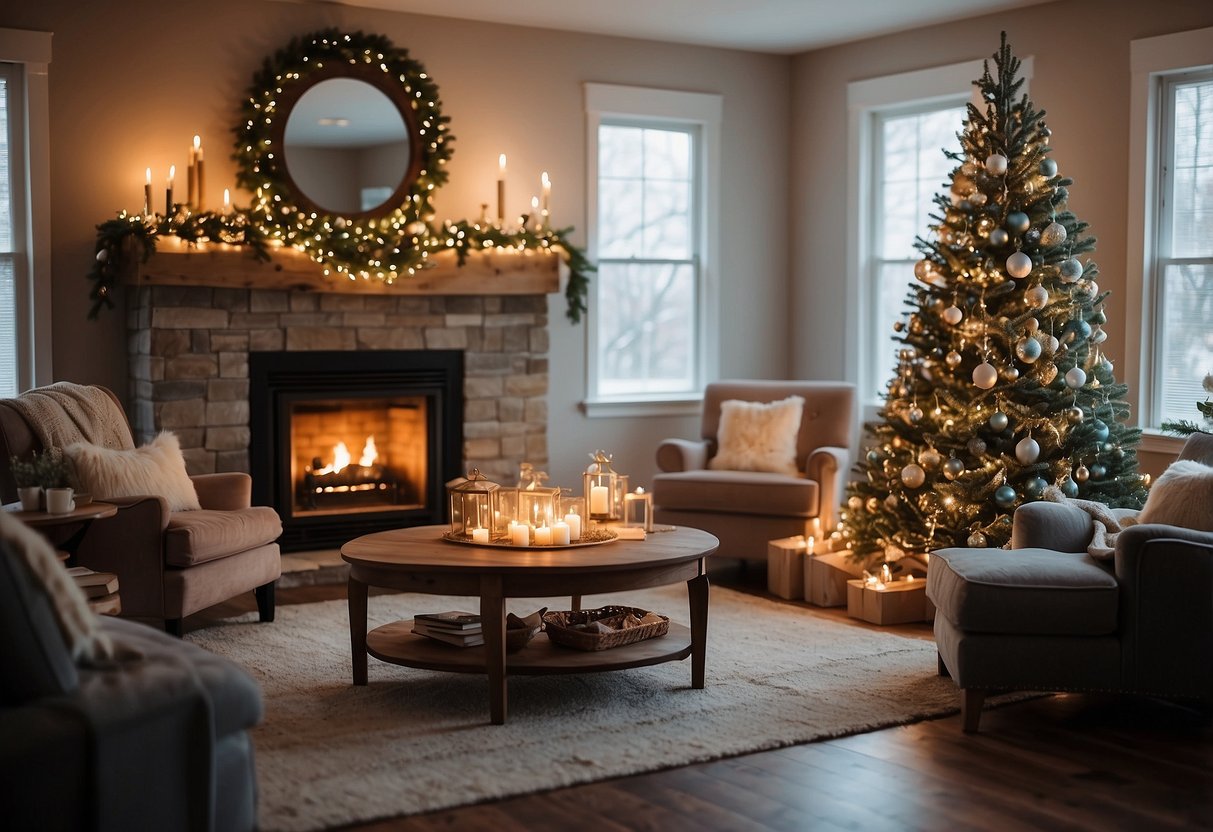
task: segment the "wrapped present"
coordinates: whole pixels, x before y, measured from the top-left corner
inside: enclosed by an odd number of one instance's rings
[[[792,600],[803,598],[805,584],[804,579],[805,557],[807,542],[802,535],[768,541],[768,591],[781,598]]]
[[[934,606],[926,596],[926,581],[918,579],[893,581],[886,583],[858,579],[847,581],[847,611],[850,616],[878,625],[885,625],[929,621],[934,618]]]
[[[824,551],[807,556],[805,560],[804,581],[804,597],[809,603],[824,607],[846,606],[848,602],[847,589],[848,580],[861,576],[863,572],[862,566],[852,561],[848,550],[836,552]]]

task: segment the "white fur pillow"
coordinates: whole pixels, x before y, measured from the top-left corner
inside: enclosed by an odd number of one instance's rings
[[[717,436],[719,447],[717,454],[708,462],[709,468],[719,470],[757,471],[790,474],[797,474],[796,457],[797,440],[805,400],[799,396],[791,396],[786,399],[769,403],[728,400],[722,402],[720,421]]]
[[[178,438],[168,431],[159,434],[151,443],[132,450],[114,450],[83,442],[74,443],[63,450],[73,463],[79,487],[98,498],[158,495],[166,498],[170,511],[199,510],[200,506],[195,488],[187,473]]]
[[[1151,523],[1170,525],[1193,530],[1213,531],[1213,467],[1193,460],[1180,460],[1171,464],[1151,487],[1146,504],[1137,519],[1138,524]]]

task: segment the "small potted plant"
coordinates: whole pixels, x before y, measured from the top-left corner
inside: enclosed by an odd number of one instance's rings
[[[68,461],[59,450],[52,448],[34,457],[34,465],[36,469],[38,484],[44,489],[68,487]]]
[[[10,470],[14,478],[23,511],[39,511],[42,491],[38,463],[38,456],[36,451],[30,460],[23,460],[15,456],[10,456]]]

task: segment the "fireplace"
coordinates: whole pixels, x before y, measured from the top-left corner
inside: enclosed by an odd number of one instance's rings
[[[274,506],[283,521],[282,549],[288,551],[339,546],[355,536],[385,529],[445,522],[448,516],[445,483],[460,474],[463,442],[463,351],[453,350],[383,350],[370,352],[326,351],[249,352],[250,457],[254,503]]]

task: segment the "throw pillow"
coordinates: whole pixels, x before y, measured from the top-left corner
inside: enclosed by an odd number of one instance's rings
[[[74,443],[63,450],[73,464],[79,488],[98,498],[158,495],[166,498],[170,511],[199,510],[200,506],[195,488],[187,473],[178,438],[167,430],[158,435],[151,443],[132,450],[115,450],[83,442]]]
[[[66,645],[73,659],[80,664],[94,664],[102,660],[113,658],[114,648],[108,636],[99,629],[97,617],[88,606],[84,593],[74,582],[46,539],[6,512],[0,511],[0,538],[7,543],[9,549],[24,561],[35,581],[41,583],[53,606],[54,614]]]
[[[798,470],[796,463],[797,440],[805,400],[799,396],[791,396],[786,399],[769,403],[752,402],[739,400],[725,400],[721,405],[721,414],[717,437],[719,448],[717,454],[708,462],[708,467],[715,470],[736,470],[796,474]]]
[[[1171,464],[1151,487],[1147,501],[1138,518],[1138,522],[1171,525],[1193,530],[1213,531],[1213,467],[1194,460],[1180,460]]]

